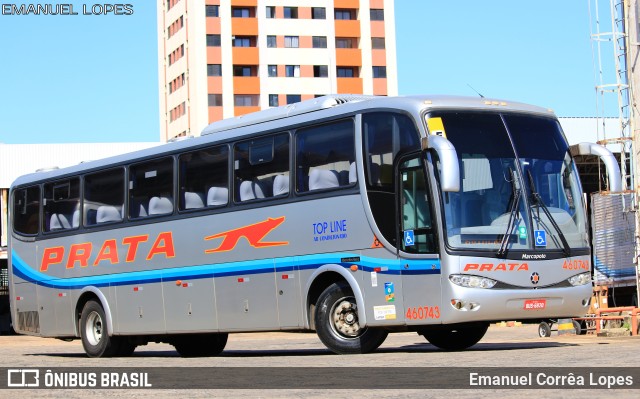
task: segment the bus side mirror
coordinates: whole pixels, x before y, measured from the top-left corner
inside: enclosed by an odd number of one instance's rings
[[[605,165],[609,182],[609,192],[621,192],[622,190],[621,175],[619,166],[615,157],[608,149],[603,146],[593,143],[583,142],[578,144],[577,144],[570,147],[571,154],[574,156],[579,155],[593,155],[598,156]]]
[[[460,189],[460,174],[457,154],[455,148],[452,143],[442,136],[430,135],[429,136],[422,138],[422,149],[425,150],[430,149],[435,150],[439,158],[441,166],[440,171],[440,178],[441,190],[444,192],[458,192]]]

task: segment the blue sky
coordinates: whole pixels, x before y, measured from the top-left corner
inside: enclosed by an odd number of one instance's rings
[[[159,140],[156,16],[156,0],[132,0],[134,14],[130,16],[32,16],[0,15],[0,31],[2,58],[0,65],[0,143],[14,143],[154,141]],[[476,95],[469,85],[486,96],[526,102],[554,109],[559,116],[596,116],[595,80],[590,39],[588,2],[575,0],[537,0],[533,2],[506,0],[471,1],[413,0],[395,0],[399,94],[447,94]],[[94,5],[93,1],[74,2],[76,10],[82,10],[82,4]]]

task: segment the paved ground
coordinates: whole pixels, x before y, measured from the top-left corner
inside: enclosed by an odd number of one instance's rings
[[[520,327],[491,327],[483,340],[467,351],[451,353],[439,351],[415,333],[392,334],[377,352],[371,354],[343,356],[335,355],[326,350],[314,334],[288,333],[260,333],[231,335],[223,356],[207,358],[180,358],[170,345],[152,344],[137,349],[133,356],[128,358],[90,359],[85,356],[80,341],[69,342],[24,336],[0,336],[2,367],[176,367],[382,367],[428,367],[445,368],[454,366],[477,367],[556,367],[560,366],[577,367],[639,366],[640,337],[612,338],[599,338],[592,336],[559,336],[554,332],[551,338],[538,338],[535,325]],[[49,397],[146,397],[152,394],[156,397],[285,397],[289,398],[326,397],[340,398],[365,397],[431,397],[454,396],[460,398],[484,396],[519,397],[523,396],[581,398],[588,396],[626,398],[640,396],[640,390],[593,391],[577,390],[540,391],[524,390],[436,390],[430,391],[408,390],[349,390],[349,380],[336,383],[338,390],[241,390],[229,391],[215,390],[163,391],[127,390],[64,390],[30,391],[28,396]],[[20,391],[0,390],[0,397],[17,397]]]

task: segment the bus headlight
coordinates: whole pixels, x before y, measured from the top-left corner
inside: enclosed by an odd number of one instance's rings
[[[454,274],[449,276],[450,281],[455,284],[463,287],[472,288],[492,288],[498,281],[484,277],[469,275]]]
[[[567,280],[573,286],[578,286],[587,284],[591,283],[591,276],[590,272],[585,272],[587,273],[582,273],[571,277]]]

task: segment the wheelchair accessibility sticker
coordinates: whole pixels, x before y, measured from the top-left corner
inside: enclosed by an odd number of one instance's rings
[[[546,232],[543,230],[534,230],[535,246],[538,247],[546,247],[547,243],[546,238]]]
[[[404,231],[404,243],[405,247],[408,246],[413,246],[415,245],[414,236],[414,231],[412,230],[408,230]]]

